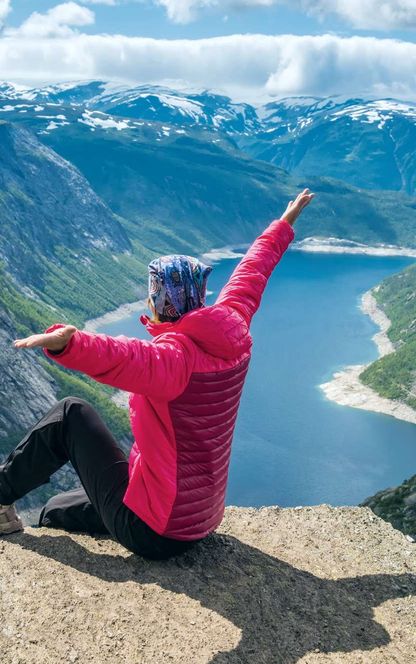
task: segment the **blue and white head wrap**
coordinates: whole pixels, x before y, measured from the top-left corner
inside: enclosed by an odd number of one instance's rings
[[[149,295],[158,314],[168,317],[173,320],[192,310],[205,305],[207,279],[213,268],[190,256],[178,255],[170,255],[157,258],[149,264]]]

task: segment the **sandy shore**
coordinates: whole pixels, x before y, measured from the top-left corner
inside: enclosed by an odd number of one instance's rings
[[[216,249],[213,249],[201,255],[200,257],[202,261],[210,263],[211,262],[215,262],[226,259],[234,259],[241,258],[245,255],[239,251],[238,252],[236,247],[229,246],[220,248]],[[248,249],[250,245],[239,245],[237,249]]]
[[[86,322],[82,331],[95,332],[101,327],[118,321],[134,313],[138,314],[146,310],[147,310],[147,299],[143,299],[135,302],[123,304],[115,310],[109,312],[97,318],[86,321]]]
[[[378,256],[403,256],[416,257],[416,249],[393,245],[379,244],[372,246],[359,243],[341,238],[335,238],[331,237],[327,238],[314,237],[310,237],[294,243],[289,247],[293,251],[300,251],[310,253],[327,253],[348,254]]]
[[[309,237],[302,240],[294,242],[290,245],[289,250],[308,253],[327,253],[378,256],[401,256],[416,257],[416,249],[394,245],[380,244],[372,246],[356,242],[342,238],[330,237]],[[225,259],[234,259],[243,257],[244,253],[240,252],[249,249],[250,244],[243,244],[233,246],[229,245],[221,248],[214,249],[201,255],[201,260],[214,262]]]
[[[416,411],[408,405],[381,397],[373,390],[360,381],[359,376],[368,365],[354,365],[347,367],[342,371],[335,373],[333,378],[330,382],[320,385],[327,398],[341,405],[363,409],[385,414],[412,423],[416,424]],[[362,311],[366,314],[381,328],[373,337],[381,357],[394,352],[394,347],[387,335],[391,322],[379,307],[372,293],[378,289],[374,289],[364,294],[361,304]]]

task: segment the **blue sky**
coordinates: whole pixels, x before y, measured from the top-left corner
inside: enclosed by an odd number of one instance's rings
[[[129,84],[157,84],[190,89],[209,88],[242,100],[262,102],[271,98],[298,95],[328,96],[332,95],[386,97],[415,100],[416,96],[416,0],[289,0],[62,0],[0,0],[0,78],[34,86],[50,82],[86,79],[103,79]]]

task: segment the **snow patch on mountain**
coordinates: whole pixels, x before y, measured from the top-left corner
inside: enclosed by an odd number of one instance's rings
[[[379,100],[363,105],[350,105],[340,110],[333,113],[333,117],[329,120],[333,122],[348,115],[352,120],[365,122],[370,124],[378,122],[378,126],[381,130],[387,121],[393,119],[395,115],[400,115],[412,119],[416,119],[416,107],[411,105],[398,102],[391,100]]]
[[[160,103],[169,107],[177,109],[182,115],[192,117],[197,121],[204,112],[202,103],[189,100],[185,98],[173,95],[159,94],[157,97]],[[139,96],[142,98],[147,98],[155,95],[152,93],[144,93]]]
[[[86,125],[94,129],[98,128],[96,127],[107,129],[115,129],[119,131],[130,128],[131,126],[129,122],[125,120],[118,120],[110,116],[97,112],[86,111],[82,114],[82,118],[78,118],[78,122]]]

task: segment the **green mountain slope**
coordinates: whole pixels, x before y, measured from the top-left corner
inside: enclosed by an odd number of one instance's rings
[[[360,379],[383,397],[401,401],[416,409],[416,264],[404,271],[385,280],[373,292],[379,306],[386,314],[392,323],[388,335],[395,347],[395,352],[385,356],[373,363],[360,375]],[[395,527],[416,540],[416,474],[399,486],[383,490],[364,501],[363,505],[370,507],[377,515],[388,521]]]
[[[41,136],[43,141],[79,168],[94,189],[112,210],[131,223],[122,222],[130,239],[136,238],[157,252],[201,251],[211,247],[251,241],[267,222],[281,213],[288,201],[299,188],[309,186],[319,195],[297,231],[297,239],[313,236],[333,236],[370,244],[383,243],[416,247],[416,199],[399,193],[366,191],[330,178],[310,177],[306,180],[293,177],[273,165],[251,159],[232,144],[229,138],[197,129],[189,130],[186,136],[170,130],[165,136],[156,122],[122,130],[91,127],[79,123],[62,126]]]
[[[388,355],[371,364],[360,376],[362,381],[377,391],[381,396],[401,401],[416,409],[416,266],[412,266],[403,272],[384,281],[374,293],[378,303],[391,321],[391,326],[388,332],[389,337],[395,346],[396,352]]]
[[[65,312],[76,322],[114,307],[123,302],[137,298],[146,268],[146,261],[150,254],[137,244],[133,247],[120,221],[91,188],[86,180],[77,169],[39,142],[34,135],[22,128],[8,123],[0,123],[0,217],[2,225],[0,240],[0,255],[6,271],[34,298],[54,306]]]
[[[243,124],[232,131],[220,122],[223,115],[211,109],[211,100],[223,104],[225,100],[200,99],[178,107],[179,98],[162,95],[159,106],[147,107],[154,97],[141,92],[134,103],[138,116],[123,116],[121,106],[114,115],[84,107],[81,96],[88,91],[94,96],[97,85],[75,88],[67,100],[65,91],[58,91],[60,104],[17,99],[8,101],[1,109],[4,117],[35,132],[40,140],[77,166],[86,177],[94,190],[121,219],[131,244],[136,240],[155,252],[165,253],[173,251],[196,252],[222,244],[249,242],[270,219],[276,216],[299,187],[310,186],[320,195],[297,233],[299,239],[309,236],[334,236],[365,243],[382,243],[415,246],[415,198],[396,192],[376,190],[394,187],[390,182],[374,180],[369,191],[335,179],[343,177],[344,171],[334,167],[342,161],[335,150],[333,163],[316,162],[306,171],[296,169],[292,162],[281,162],[295,174],[290,175],[259,153],[264,161],[256,160],[242,141],[258,140],[260,127],[242,107],[229,108],[226,114]],[[348,141],[352,130],[381,140],[386,131],[367,121],[367,115],[376,112],[365,106],[360,122],[351,119],[350,114],[357,112],[352,102],[340,107],[330,103],[334,117],[325,115],[328,109],[316,99],[310,109],[303,104],[292,107],[288,100],[265,110],[263,140],[272,150],[284,139],[293,147],[302,133],[313,130],[301,114],[310,111],[319,125],[331,132],[330,145]],[[371,167],[381,168],[380,150],[369,139],[361,149],[368,154],[368,165],[360,157],[351,168],[372,178]],[[305,156],[328,151],[318,138],[305,147]],[[152,113],[141,118],[137,102]],[[177,124],[183,113],[190,113],[189,122]],[[204,108],[211,120],[198,123]],[[409,147],[411,137],[404,134],[403,141]],[[69,103],[73,92],[78,102]],[[46,100],[51,92],[45,90]]]

